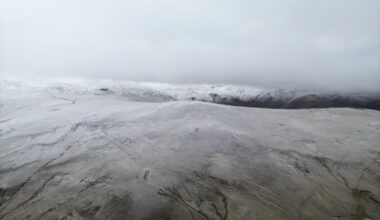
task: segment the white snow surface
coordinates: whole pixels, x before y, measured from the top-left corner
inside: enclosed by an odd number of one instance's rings
[[[0,220],[37,219],[121,220],[128,219],[172,219],[191,220],[268,219],[272,220],[367,219],[380,219],[380,111],[343,108],[290,110],[237,107],[194,101],[184,101],[194,95],[205,96],[212,91],[240,96],[266,91],[248,87],[197,85],[187,86],[150,83],[138,83],[103,80],[34,81],[5,79],[1,81],[0,118]],[[170,96],[183,101],[171,101]],[[108,91],[98,90],[107,87]]]

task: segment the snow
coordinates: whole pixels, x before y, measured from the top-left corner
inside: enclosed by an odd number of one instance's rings
[[[379,220],[380,132],[380,112],[372,110],[344,109],[313,109],[291,110],[238,107],[186,100],[194,95],[201,97],[213,92],[243,96],[263,90],[249,87],[194,85],[190,86],[148,83],[106,81],[52,81],[2,80],[1,85],[0,132],[0,219],[134,219],[335,219],[367,218]],[[100,92],[98,88],[107,88],[113,92]]]

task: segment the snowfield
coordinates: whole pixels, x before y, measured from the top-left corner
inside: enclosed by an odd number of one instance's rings
[[[380,219],[380,112],[375,110],[343,108],[289,110],[241,107],[194,101],[191,97],[210,99],[210,91],[220,94],[248,97],[267,91],[261,88],[203,85],[186,87],[169,85],[103,81],[99,84],[95,82],[73,81],[63,82],[5,80],[1,82],[0,109],[0,220],[37,219],[179,219],[183,220],[202,219],[290,219]]]

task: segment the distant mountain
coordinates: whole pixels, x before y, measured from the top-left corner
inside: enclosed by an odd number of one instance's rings
[[[355,94],[333,93],[309,93],[305,92],[301,93],[290,92],[286,92],[282,90],[276,90],[271,92],[264,92],[251,97],[242,99],[242,98],[235,96],[230,96],[220,95],[216,93],[210,93],[210,97],[212,98],[211,102],[230,105],[239,106],[253,107],[270,108],[293,109],[316,108],[346,107],[355,108],[362,108],[367,109],[380,110],[380,94]],[[208,100],[201,100],[202,101],[210,101]]]
[[[150,102],[185,101],[199,101],[238,106],[268,108],[295,109],[344,107],[380,110],[380,92],[376,93],[342,93],[312,92],[281,89],[271,89],[247,86],[227,85],[215,85],[201,84],[185,85],[158,83],[142,83],[125,81],[109,80],[82,80],[76,79],[54,80],[33,80],[5,79],[0,81],[1,92],[3,97],[23,95],[31,95],[36,93],[61,94],[70,94],[73,96],[86,94],[101,95],[116,95],[131,101]]]

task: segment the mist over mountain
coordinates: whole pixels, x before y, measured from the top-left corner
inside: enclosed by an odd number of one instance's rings
[[[6,77],[23,77],[34,78],[70,76],[74,77],[119,79],[127,81],[181,83],[186,84],[201,83],[216,84],[220,83],[281,88],[344,91],[380,91],[380,2],[376,0],[359,1],[355,0],[324,0],[309,2],[298,0],[244,0],[237,3],[225,0],[219,1],[178,1],[166,0],[162,1],[80,0],[53,1],[41,0],[34,1],[24,0],[1,0],[0,27],[0,74]]]

